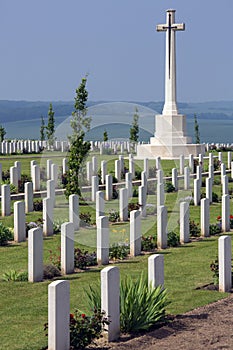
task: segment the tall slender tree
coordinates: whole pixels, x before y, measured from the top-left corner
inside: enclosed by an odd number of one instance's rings
[[[139,138],[139,127],[138,122],[139,118],[138,111],[137,107],[135,107],[135,113],[134,113],[132,125],[130,129],[130,141],[133,142],[137,143]]]
[[[48,114],[48,123],[46,129],[47,138],[50,146],[54,146],[53,145],[55,138],[54,136],[55,132],[55,121],[54,114],[55,114],[53,110],[52,104],[51,102],[49,107]]]
[[[85,132],[90,130],[91,117],[87,117],[87,109],[86,105],[88,94],[86,87],[87,77],[81,79],[82,80],[79,86],[76,90],[76,95],[75,99],[74,110],[72,114],[71,125],[73,132],[69,137],[70,143],[70,150],[68,162],[67,182],[65,192],[66,197],[68,198],[70,194],[77,194],[81,196],[80,179],[80,174],[82,166],[84,160],[87,156],[90,149],[90,142],[84,140]]]
[[[195,138],[195,142],[196,144],[200,144],[200,136],[199,125],[198,123],[196,114],[194,114],[194,128]]]
[[[0,142],[3,142],[4,138],[6,134],[6,132],[5,128],[1,125],[0,126]]]
[[[40,140],[43,141],[45,140],[45,130],[46,128],[44,118],[45,117],[41,116],[41,120],[40,135]]]
[[[108,141],[108,134],[106,130],[106,128],[103,133],[103,140],[104,142]]]

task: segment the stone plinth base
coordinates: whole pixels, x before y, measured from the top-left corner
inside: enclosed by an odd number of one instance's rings
[[[138,145],[137,148],[137,156],[134,158],[141,159],[147,158],[150,159],[154,159],[159,156],[159,157],[167,159],[177,159],[181,156],[179,155],[183,155],[186,157],[190,156],[189,155],[189,154],[193,154],[193,156],[197,156],[200,154],[204,154],[205,152],[205,145],[203,144],[170,144],[164,145],[147,144],[143,145]]]

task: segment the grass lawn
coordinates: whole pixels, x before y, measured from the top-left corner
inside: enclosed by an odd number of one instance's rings
[[[52,281],[46,281],[34,284],[26,282],[6,282],[2,281],[2,275],[10,270],[27,271],[27,241],[19,244],[11,244],[0,248],[0,349],[16,350],[39,350],[47,345],[47,339],[44,335],[43,326],[47,319],[48,308],[47,310],[48,284]],[[194,241],[181,246],[160,251],[164,255],[165,263],[165,288],[167,288],[170,303],[167,309],[167,314],[179,314],[225,297],[229,294],[205,290],[197,288],[214,281],[210,269],[210,263],[217,257],[218,236],[212,236],[199,241]],[[86,292],[89,285],[98,284],[101,267],[97,267],[87,271],[62,277],[70,281],[70,308],[72,312],[77,307],[86,313],[89,313]],[[178,222],[179,218],[179,204],[182,198],[192,195],[193,182],[191,180],[191,190],[187,191],[182,191],[182,182],[180,182],[180,191],[176,193],[167,193],[165,199],[168,210],[168,229],[179,232]],[[148,253],[113,264],[119,267],[121,278],[128,276],[136,277],[143,271],[147,274],[147,265]],[[96,249],[96,228],[92,226],[80,229],[75,235],[75,246],[87,249],[91,252]],[[129,223],[128,223],[110,225],[110,243],[129,242]],[[50,250],[59,255],[60,233],[44,239],[44,264],[50,263]],[[63,222],[68,220],[68,203],[64,196],[57,196],[56,201],[56,207],[54,211],[54,220]],[[35,158],[29,155],[22,159],[12,156],[0,160],[5,171],[11,167],[16,159],[22,161],[22,172],[29,173],[30,161]],[[156,214],[151,214],[142,220],[142,235],[156,234]],[[216,217],[221,214],[221,203],[214,203],[210,208],[210,223],[217,223]],[[80,205],[81,212],[90,212],[93,222],[95,218],[95,204],[88,201],[86,206]],[[116,212],[119,207],[119,199],[106,202],[105,207],[106,216],[113,208]],[[200,222],[200,207],[190,206],[190,216],[196,223]],[[173,161],[161,161],[165,175],[171,175],[171,168],[175,166]],[[34,212],[26,215],[26,222],[35,221],[42,216],[42,212]],[[2,223],[13,228],[13,214],[9,217],[1,218]],[[147,204],[156,205],[156,193],[147,196]],[[114,170],[114,159],[110,160],[109,156],[104,156],[105,160],[109,160],[108,164],[108,171]],[[61,165],[64,154],[60,154],[52,159]],[[221,185],[215,185],[212,191],[221,196]],[[43,161],[44,165],[51,154],[47,154]],[[142,162],[138,161],[138,168],[142,168]],[[229,183],[229,188],[233,189],[233,183]],[[38,157],[38,165],[42,159]],[[149,165],[154,165],[151,160]],[[137,197],[132,200],[137,202]],[[233,209],[231,202],[231,214]]]

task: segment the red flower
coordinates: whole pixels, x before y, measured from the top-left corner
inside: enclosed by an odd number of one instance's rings
[[[70,318],[71,320],[74,319],[74,314],[70,314]]]
[[[219,216],[218,215],[217,220],[221,220],[221,216]]]
[[[233,219],[233,215],[230,215],[230,219]]]
[[[85,314],[81,314],[81,317],[84,318],[87,316]]]

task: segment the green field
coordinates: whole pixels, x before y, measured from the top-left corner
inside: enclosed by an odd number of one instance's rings
[[[46,281],[34,284],[26,282],[6,282],[2,280],[2,274],[10,270],[27,271],[27,241],[19,244],[11,244],[0,248],[0,342],[0,349],[39,350],[46,346],[47,340],[42,327],[47,320],[47,311],[48,286],[51,281]],[[214,280],[209,265],[217,256],[218,236],[212,236],[198,241],[194,241],[181,246],[160,251],[164,255],[165,263],[165,286],[168,291],[168,296],[170,303],[167,309],[167,314],[179,314],[225,297],[228,293],[221,293],[197,288],[210,283]],[[62,278],[70,280],[70,289],[71,293],[70,304],[71,311],[78,308],[88,314],[87,296],[85,292],[89,286],[99,280],[101,267],[97,267],[88,271],[69,275]],[[167,193],[165,198],[168,211],[168,229],[179,232],[178,222],[179,218],[179,204],[182,199],[192,195],[192,189],[188,191],[182,191],[182,181],[179,181],[180,191],[175,193]],[[30,175],[30,162],[33,158],[44,168],[48,158],[61,165],[64,154],[56,154],[56,158],[49,152],[41,157],[27,156],[22,157],[11,156],[0,159],[4,171],[14,164],[15,159],[22,162],[22,173]],[[121,276],[129,276],[136,277],[143,271],[147,272],[147,265],[148,253],[113,264],[119,267]],[[94,226],[79,229],[75,234],[75,246],[83,247],[92,253],[96,247],[96,230]],[[119,242],[126,244],[129,240],[129,223],[110,224],[110,240],[111,244]],[[56,207],[54,211],[54,221],[64,222],[68,220],[68,203],[64,196],[56,196]],[[44,239],[44,263],[50,263],[50,250],[57,253],[60,245],[60,233]],[[142,234],[145,236],[156,233],[156,214],[149,214],[142,222]],[[80,205],[81,212],[90,212],[93,222],[95,218],[95,204],[90,202],[88,193],[85,193],[86,199],[86,205]],[[221,214],[221,203],[214,203],[210,209],[210,223],[215,224],[217,216]],[[179,163],[172,161],[161,161],[165,176],[171,175],[171,167],[179,167]],[[191,219],[198,223],[200,222],[200,207],[189,206]],[[112,208],[117,211],[119,206],[119,199],[106,202],[105,209],[106,216]],[[100,159],[105,159],[108,163],[108,172],[114,171],[114,161],[119,156],[104,156]],[[34,212],[26,215],[26,222],[35,221],[42,216],[42,212]],[[13,227],[13,215],[0,219],[6,226]],[[156,205],[156,195],[152,194],[147,197],[147,204]],[[212,190],[221,197],[221,185],[215,185]],[[136,169],[141,171],[143,162],[138,160]],[[233,191],[233,183],[229,183],[229,188]],[[155,162],[150,160],[150,166],[154,166]],[[231,213],[233,213],[232,200],[231,202]],[[135,203],[137,198],[132,198]]]

